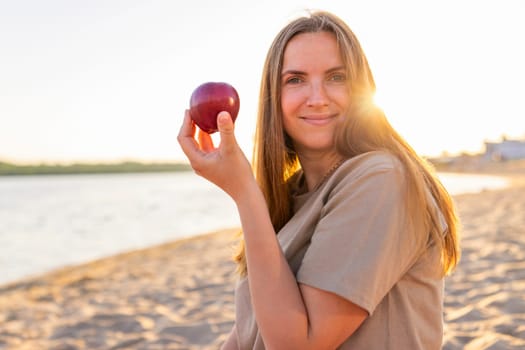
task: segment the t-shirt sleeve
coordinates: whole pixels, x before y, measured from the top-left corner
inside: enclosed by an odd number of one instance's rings
[[[346,176],[333,189],[327,198],[309,247],[297,272],[297,282],[334,293],[362,307],[371,314],[381,300],[408,269],[416,254],[416,249],[406,226],[406,185],[401,172],[391,164],[362,171],[358,176]]]

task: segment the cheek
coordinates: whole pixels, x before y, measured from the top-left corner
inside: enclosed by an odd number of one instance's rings
[[[284,116],[291,116],[297,111],[304,101],[304,93],[301,92],[299,88],[294,91],[282,91],[281,96],[281,106]]]
[[[337,89],[333,89],[331,92],[331,100],[337,104],[339,106],[343,108],[348,107],[350,104],[350,99],[348,91],[348,89],[344,88],[339,88]]]
[[[283,97],[281,100],[282,120],[284,130],[288,133],[289,133],[291,120],[293,115],[293,110],[292,106],[287,99]]]
[[[281,110],[283,115],[284,123],[285,124],[286,124],[286,120],[290,113],[290,106],[289,99],[287,94],[282,94],[281,97]]]
[[[282,91],[281,96],[281,103],[282,123],[283,127],[286,133],[288,133],[291,115],[292,114],[292,110],[291,105],[289,101],[289,94],[283,93]]]
[[[283,114],[282,118],[283,118],[282,122],[284,130],[287,134],[291,136],[290,132],[292,132],[292,134],[294,129],[292,125],[291,126],[292,120],[292,118],[288,115],[284,109],[283,110]]]

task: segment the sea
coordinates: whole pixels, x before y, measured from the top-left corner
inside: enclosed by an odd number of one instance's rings
[[[190,171],[169,173],[103,174],[12,176],[0,176],[0,285],[45,273],[61,267],[79,264],[120,253],[233,227],[239,227],[240,223],[234,203],[223,191]],[[493,176],[440,173],[440,178],[451,194],[467,193],[505,187],[509,184],[505,178]]]

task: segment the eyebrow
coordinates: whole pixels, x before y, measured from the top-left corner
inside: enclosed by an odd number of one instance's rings
[[[281,76],[289,75],[305,75],[308,73],[298,70],[291,69],[289,70],[283,71],[281,74]],[[343,66],[338,66],[329,69],[324,73],[331,73],[335,71],[343,70],[346,68]]]

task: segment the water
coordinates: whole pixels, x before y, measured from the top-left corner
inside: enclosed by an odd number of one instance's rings
[[[224,228],[239,226],[239,220],[233,203],[225,193],[203,179],[189,172],[177,173],[96,175],[0,177],[0,284],[30,275],[41,273],[60,266],[80,263],[124,251],[148,246]]]
[[[451,194],[472,193],[477,193],[485,190],[500,189],[509,186],[509,180],[503,177],[490,175],[463,174],[453,173],[440,173],[439,176],[444,185]]]
[[[208,182],[190,172],[179,173],[88,175],[31,176],[0,177],[0,284],[48,271],[60,267],[84,262],[125,251],[149,246],[225,228],[236,227],[240,225],[235,206],[226,194]],[[442,180],[451,193],[476,192],[485,189],[504,187],[508,183],[503,178],[482,176],[447,174],[441,174]]]

